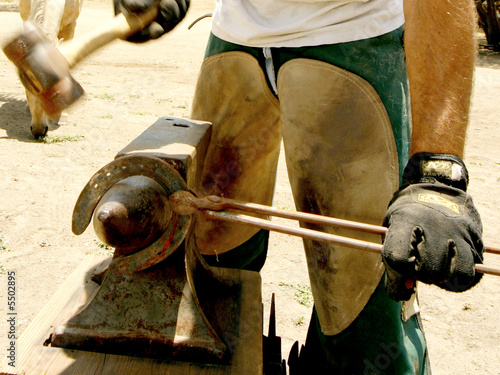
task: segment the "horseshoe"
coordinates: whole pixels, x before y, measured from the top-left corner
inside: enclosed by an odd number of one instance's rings
[[[134,154],[118,158],[109,163],[93,175],[80,194],[74,207],[72,219],[72,230],[74,234],[79,235],[83,233],[90,223],[94,210],[102,197],[115,183],[132,176],[144,176],[153,179],[163,187],[168,197],[178,190],[188,190],[187,184],[176,170],[159,158],[146,154]],[[130,255],[115,259],[112,263],[120,273],[129,273],[141,271],[158,263],[165,259],[174,252],[184,239],[189,229],[191,222],[191,215],[182,215],[172,211],[172,217],[166,230],[160,238],[148,247]]]

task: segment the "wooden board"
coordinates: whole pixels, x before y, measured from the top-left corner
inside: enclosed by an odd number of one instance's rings
[[[259,274],[255,272],[241,271],[239,277],[242,281],[241,308],[240,320],[245,323],[240,325],[240,334],[235,346],[231,365],[219,365],[188,363],[152,359],[56,348],[44,345],[54,327],[65,322],[86,303],[98,289],[98,285],[89,279],[94,269],[106,267],[112,258],[106,256],[88,255],[26,329],[16,342],[16,367],[9,366],[7,358],[0,365],[0,375],[53,375],[57,374],[72,375],[100,375],[173,374],[180,375],[259,374],[263,374],[262,353],[262,321],[254,318],[262,316],[261,283]]]

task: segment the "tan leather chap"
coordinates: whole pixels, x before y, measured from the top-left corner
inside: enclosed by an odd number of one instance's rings
[[[217,195],[245,201],[270,205],[272,202],[281,137],[279,103],[268,87],[265,77],[256,59],[246,53],[237,51],[223,53],[207,58],[202,65],[194,99],[191,118],[200,120],[209,121],[213,124],[211,140],[204,163],[202,177],[197,190],[198,196]],[[202,254],[220,254],[234,248],[252,237],[259,230],[247,226],[219,221],[212,221],[199,215],[195,227],[198,248]]]
[[[356,75],[326,63],[307,59],[294,59],[284,64],[278,72],[278,93],[281,105],[283,139],[288,170],[297,210],[380,225],[393,192],[398,189],[398,165],[396,145],[388,116],[379,96],[368,82]],[[312,291],[321,326],[324,334],[333,336],[347,328],[363,309],[380,280],[384,270],[380,255],[308,240],[304,240]],[[379,236],[310,225],[306,227],[323,231],[381,243]]]

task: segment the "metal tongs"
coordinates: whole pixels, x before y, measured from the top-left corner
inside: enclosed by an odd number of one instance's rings
[[[231,222],[244,224],[250,226],[328,243],[335,244],[375,253],[381,253],[384,245],[365,241],[304,228],[292,227],[277,224],[268,220],[233,212],[222,211],[229,210],[261,214],[315,224],[349,229],[383,236],[387,232],[387,228],[380,226],[341,219],[320,215],[282,209],[215,196],[209,196],[202,198],[198,198],[184,189],[171,194],[169,198],[172,210],[182,215],[190,215],[198,211],[208,217]],[[475,270],[480,273],[500,276],[500,269],[493,268],[482,264],[475,264]],[[500,254],[500,248],[484,246],[486,253]]]

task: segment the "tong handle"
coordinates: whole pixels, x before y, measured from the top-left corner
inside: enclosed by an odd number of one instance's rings
[[[304,228],[290,227],[274,223],[268,220],[242,214],[223,211],[228,209],[272,216],[315,224],[351,229],[374,234],[385,235],[387,228],[380,226],[307,213],[287,210],[215,196],[208,196],[204,198],[198,198],[187,191],[178,191],[170,196],[171,209],[183,215],[188,215],[198,211],[208,217],[231,222],[239,223],[251,226],[328,243],[335,244],[375,253],[381,253],[383,245]],[[475,270],[480,273],[500,276],[500,269],[489,267],[482,264],[475,264]],[[496,254],[500,254],[500,248],[485,247],[485,251]]]

